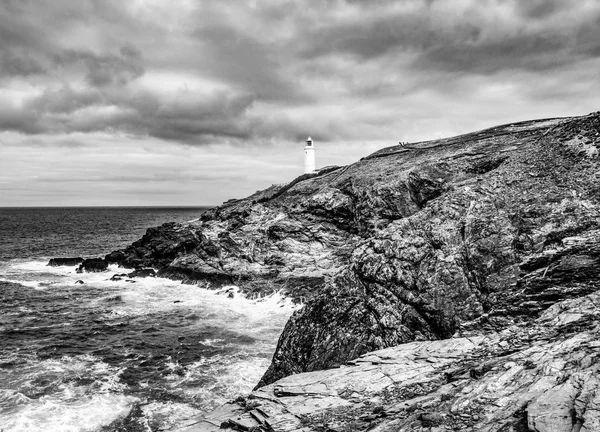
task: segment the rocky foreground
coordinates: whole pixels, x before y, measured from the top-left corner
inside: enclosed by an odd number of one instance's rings
[[[135,269],[155,267],[160,275],[213,287],[234,283],[250,296],[280,290],[306,304],[286,324],[271,365],[249,401],[263,401],[262,414],[246,402],[246,410],[272,420],[258,419],[253,426],[275,430],[448,430],[545,431],[598,430],[595,370],[597,326],[596,292],[600,286],[600,112],[588,116],[520,122],[446,139],[385,148],[347,167],[331,167],[239,200],[232,200],[187,224],[168,224],[148,230],[144,237],[127,248],[108,255],[101,261]],[[227,406],[224,426],[246,430]],[[100,269],[102,262],[81,262],[80,271]],[[279,423],[277,409],[290,411]],[[570,412],[560,423],[555,413]],[[556,403],[557,393],[572,395]],[[318,372],[344,365],[355,360],[356,365]]]
[[[561,302],[546,310],[539,318],[528,324],[511,326],[500,332],[434,341],[412,342],[366,354],[340,368],[293,375],[255,391],[247,397],[225,406],[203,419],[181,430],[188,432],[214,432],[230,428],[236,430],[307,432],[312,431],[349,432],[367,430],[375,432],[472,430],[494,432],[536,431],[541,432],[570,431],[589,432],[600,431],[600,293],[595,293],[578,299]]]

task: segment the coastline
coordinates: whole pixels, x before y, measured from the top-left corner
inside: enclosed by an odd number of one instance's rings
[[[183,427],[190,417],[203,415],[241,393],[249,392],[265,370],[275,347],[275,341],[285,322],[297,307],[290,300],[277,295],[254,300],[246,299],[231,287],[220,292],[157,277],[111,280],[110,275],[122,271],[113,265],[107,272],[75,273],[76,266],[48,267],[46,259],[12,261],[0,268],[0,300],[2,304],[0,366],[4,379],[0,389],[2,401],[0,430],[62,431],[84,426],[91,430],[108,430],[124,421],[130,428],[146,422],[162,427]]]
[[[598,169],[596,153],[588,150],[599,145],[600,113],[587,116],[522,122],[455,137],[411,145],[409,149],[389,148],[348,166],[260,191],[245,199],[230,201],[203,214],[198,221],[150,228],[139,241],[105,256],[104,262],[132,269],[157,268],[159,273],[214,289],[233,283],[246,293],[277,290],[307,301],[287,322],[276,348],[271,365],[249,397],[216,412],[214,419],[223,417],[229,428],[246,430],[233,418],[254,410],[254,399],[277,400],[285,406],[298,401],[302,431],[318,430],[330,415],[335,417],[348,391],[357,399],[372,397],[357,388],[384,373],[377,366],[389,360],[376,354],[367,374],[341,381],[344,387],[332,389],[336,403],[318,407],[312,399],[326,397],[316,390],[275,390],[299,379],[335,376],[336,370],[386,348],[400,354],[411,346],[418,350],[455,343],[478,350],[479,342],[511,346],[506,334],[520,334],[529,327],[538,328],[543,340],[555,338],[550,322],[558,318],[570,330],[571,320],[559,311],[572,308],[566,315],[577,315],[574,340],[569,330],[560,334],[552,348],[557,358],[571,359],[567,347],[577,343],[577,352],[585,353],[594,335],[598,315],[583,308],[598,288],[598,275],[591,269],[600,264],[600,196],[593,180]],[[392,430],[400,424],[449,430],[453,424],[429,416],[420,403],[369,413],[357,410],[340,419],[339,430]],[[562,390],[553,384],[536,393],[506,395],[510,419],[499,425],[495,416],[463,413],[472,420],[465,426],[497,432],[499,426],[514,430],[537,421],[545,395]],[[470,371],[461,391],[473,399],[471,381],[496,369],[502,380],[500,360],[509,354],[493,350],[484,358],[495,364],[491,369]],[[457,405],[467,400],[426,387],[423,395],[442,400],[451,414],[461,413]],[[523,335],[513,372],[532,369],[524,360],[537,341]],[[559,374],[542,372],[544,383],[578,371],[593,374],[588,364],[576,363],[573,370],[564,363]],[[438,358],[440,362],[454,370],[470,357],[455,353],[457,346]],[[260,420],[254,427],[285,431],[299,424],[283,419],[281,424]],[[595,413],[589,399],[578,417],[592,424]],[[558,398],[549,404],[573,404],[578,392],[565,399]],[[398,383],[393,380],[377,391],[394,391]],[[435,373],[455,373],[439,367]],[[407,395],[395,402],[416,398]]]

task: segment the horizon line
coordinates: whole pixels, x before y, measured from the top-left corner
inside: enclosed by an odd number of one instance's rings
[[[0,209],[11,209],[34,208],[191,208],[189,209],[198,208],[212,208],[218,206],[222,204],[216,204],[214,205],[138,205],[134,206],[128,205],[85,205],[77,206],[69,205],[61,206],[43,205],[21,206],[6,206],[0,205]]]

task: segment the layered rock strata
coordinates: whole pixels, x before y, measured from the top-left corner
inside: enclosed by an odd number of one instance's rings
[[[186,432],[216,432],[222,430],[288,432],[333,431],[338,432],[457,431],[506,432],[590,432],[600,430],[600,293],[594,293],[584,297],[555,304],[530,323],[512,325],[501,331],[470,337],[459,337],[435,341],[412,342],[366,354],[338,368],[293,375],[261,388],[182,429]]]
[[[375,154],[358,164],[370,164],[369,173],[387,173],[393,163],[400,212],[395,220],[385,220],[361,234],[363,238],[356,244],[348,266],[332,278],[288,323],[281,337],[271,366],[259,384],[264,385],[291,374],[334,367],[367,352],[415,340],[441,339],[463,334],[481,334],[533,319],[556,302],[588,294],[600,288],[600,205],[600,165],[592,148],[600,147],[600,120],[598,114],[587,117],[512,125],[468,136],[425,144],[409,153],[388,149]],[[375,183],[379,188],[392,182],[388,180]],[[352,184],[358,184],[363,176],[354,176]],[[370,192],[363,201],[372,200]]]
[[[248,294],[281,290],[305,302],[305,306],[293,315],[283,331],[271,366],[257,387],[265,386],[292,374],[340,366],[368,352],[409,342],[485,335],[532,322],[554,304],[593,293],[599,288],[600,176],[598,153],[600,146],[600,113],[586,116],[515,123],[457,137],[383,149],[351,165],[305,175],[284,186],[274,186],[242,200],[232,200],[186,224],[168,224],[148,230],[144,237],[129,247],[107,255],[103,261],[137,269],[152,267],[161,275],[214,287],[235,283]]]

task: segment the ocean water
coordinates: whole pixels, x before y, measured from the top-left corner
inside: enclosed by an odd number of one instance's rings
[[[278,337],[295,306],[277,295],[254,301],[248,300],[236,292],[232,299],[225,291],[213,291],[161,278],[135,278],[110,281],[111,275],[125,271],[112,265],[107,272],[77,274],[74,267],[47,267],[50,257],[100,256],[135,241],[150,227],[169,221],[183,221],[197,218],[204,209],[174,208],[86,208],[12,209],[0,208],[0,431],[156,431],[175,430],[198,421],[199,415],[250,390],[268,366]]]

